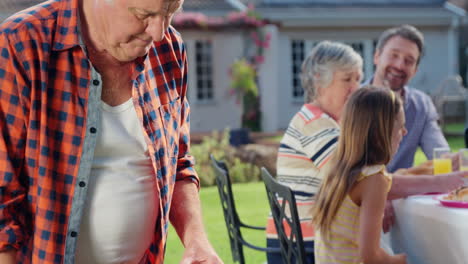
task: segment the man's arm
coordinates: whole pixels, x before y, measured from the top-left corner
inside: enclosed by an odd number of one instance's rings
[[[182,259],[181,264],[201,263],[214,264],[222,263],[209,242],[203,226],[200,203],[197,186],[193,182],[187,181],[177,181],[174,190],[170,216],[171,222],[186,249]]]
[[[179,137],[179,150],[177,164],[177,170],[176,181],[173,193],[169,218],[185,248],[185,251],[180,264],[193,264],[197,263],[216,264],[223,263],[220,259],[209,242],[203,225],[200,202],[198,193],[199,185],[199,179],[193,168],[194,164],[194,158],[189,156],[190,142],[190,107],[186,98],[187,86],[187,59],[185,47],[181,42],[180,55],[180,60],[182,64],[180,68],[181,72],[181,84],[179,93],[181,102]]]
[[[468,177],[468,171],[463,171],[459,172],[455,172],[447,174],[435,175],[403,175],[393,174],[393,181],[392,186],[388,195],[388,200],[403,198],[411,195],[427,193],[428,192],[447,192],[457,188],[463,186],[463,177]]]
[[[23,242],[28,239],[28,232],[32,227],[26,226],[24,222],[26,213],[28,209],[25,206],[27,189],[24,185],[27,181],[25,171],[23,168],[26,141],[27,113],[27,108],[23,103],[26,92],[28,86],[24,78],[26,76],[25,71],[21,67],[25,62],[20,59],[12,47],[15,40],[10,41],[9,36],[5,32],[0,29],[0,85],[1,89],[0,96],[0,129],[2,132],[0,135],[0,223],[0,255],[0,263],[8,263],[7,261],[15,261],[16,250],[20,248]]]
[[[427,115],[424,127],[422,130],[422,134],[420,138],[420,143],[421,148],[429,160],[433,159],[433,149],[437,147],[449,147],[449,146],[438,123],[439,117],[435,107],[430,97],[426,96],[425,101]]]

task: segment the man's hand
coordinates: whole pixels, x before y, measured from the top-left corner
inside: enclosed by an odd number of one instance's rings
[[[383,226],[383,232],[385,233],[389,232],[391,228],[395,222],[395,218],[394,209],[391,201],[389,200],[387,200],[384,211]]]
[[[206,241],[195,241],[191,245],[187,245],[182,259],[180,264],[221,264],[223,263],[214,250],[210,244]]]
[[[200,202],[197,188],[193,182],[187,181],[178,181],[175,185],[170,215],[171,222],[178,234],[186,250],[180,263],[183,264],[196,264],[200,263],[207,264],[221,264],[223,263],[217,255],[208,240],[203,224],[201,214]]]

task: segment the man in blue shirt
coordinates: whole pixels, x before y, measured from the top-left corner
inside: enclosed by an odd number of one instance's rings
[[[404,102],[404,108],[406,119],[406,128],[408,132],[401,142],[399,149],[387,167],[389,172],[393,172],[401,168],[408,168],[413,165],[414,157],[416,150],[420,146],[428,159],[433,159],[433,149],[437,147],[449,147],[449,146],[438,124],[438,115],[431,99],[426,93],[410,87],[406,85],[416,73],[423,53],[424,38],[422,33],[414,27],[409,25],[404,25],[397,27],[391,28],[383,32],[378,41],[374,57],[374,63],[376,67],[375,74],[370,83],[377,86],[388,87],[401,95]]]

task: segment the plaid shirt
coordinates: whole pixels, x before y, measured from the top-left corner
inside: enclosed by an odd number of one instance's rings
[[[79,34],[78,15],[78,0],[56,0],[46,2],[15,15],[3,23],[0,28],[0,126],[2,133],[0,140],[0,251],[10,248],[18,249],[18,263],[73,263],[79,227],[85,201],[88,182],[99,125],[99,104],[102,85],[100,76],[88,60]],[[173,28],[169,28],[161,42],[155,43],[146,56],[135,61],[133,75],[133,102],[142,126],[157,180],[157,186],[160,195],[159,214],[152,243],[146,252],[144,263],[162,263],[169,219],[169,210],[176,179],[193,181],[198,187],[198,178],[193,170],[194,160],[187,155],[189,146],[189,107],[186,98],[187,77],[186,52],[180,36]]]

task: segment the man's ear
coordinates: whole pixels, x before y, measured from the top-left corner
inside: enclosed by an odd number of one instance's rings
[[[374,65],[377,65],[381,54],[381,51],[376,49],[374,53],[373,61]]]

